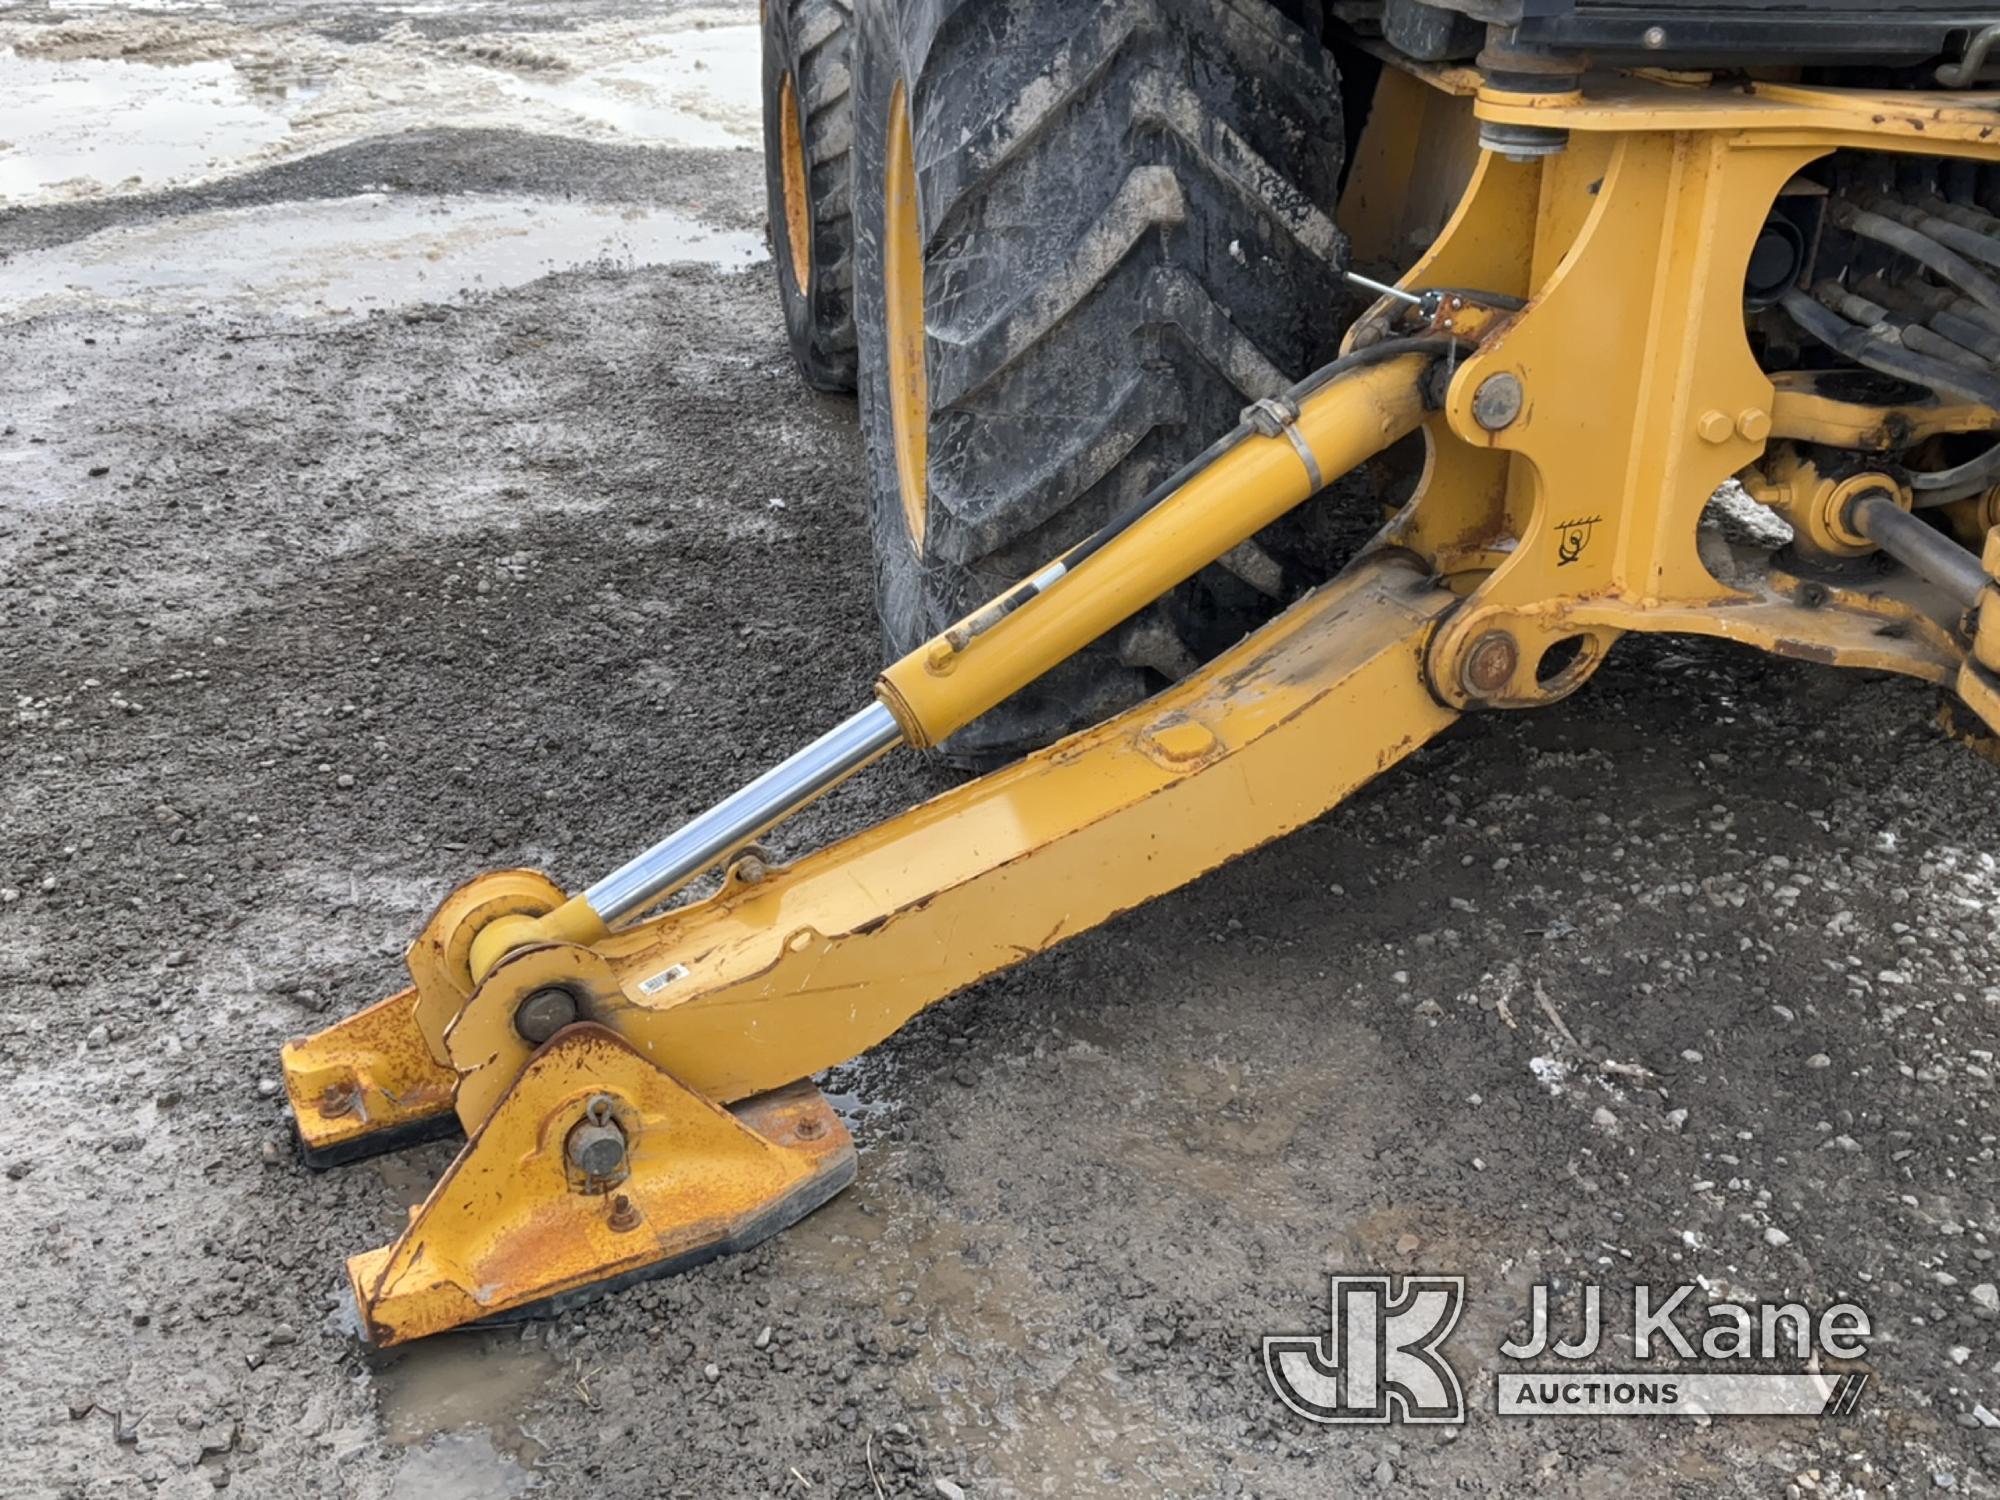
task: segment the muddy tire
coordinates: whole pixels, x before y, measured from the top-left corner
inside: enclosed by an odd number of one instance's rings
[[[771,241],[789,339],[803,377],[818,390],[852,392],[856,385],[856,341],[851,299],[853,234],[849,192],[852,121],[849,55],[852,30],[849,0],[767,0],[763,30],[763,82],[766,169]]]
[[[855,284],[880,618],[890,655],[908,650],[1079,539],[1238,421],[1241,409],[1333,357],[1341,330],[1343,241],[1331,221],[1344,149],[1335,65],[1319,43],[1260,0],[857,0],[855,53]],[[1121,709],[1230,644],[1286,603],[1303,584],[1290,551],[1268,532],[962,732],[945,749],[959,763],[989,765]],[[901,381],[892,355],[911,322],[911,279],[896,269],[921,261],[920,382]],[[897,149],[907,151],[916,209],[898,230]],[[924,452],[915,487],[898,473],[919,427]]]

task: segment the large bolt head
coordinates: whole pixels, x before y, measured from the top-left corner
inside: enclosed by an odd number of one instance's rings
[[[614,1123],[596,1123],[587,1120],[571,1132],[566,1149],[571,1165],[588,1178],[609,1179],[622,1175],[628,1146],[623,1131]]]
[[[1484,379],[1474,392],[1471,407],[1473,419],[1483,430],[1496,431],[1504,429],[1518,419],[1524,404],[1524,391],[1520,379],[1511,373],[1502,372]]]
[[[551,1039],[559,1030],[577,1021],[578,1009],[574,996],[565,989],[551,987],[534,991],[521,1001],[515,1013],[514,1023],[517,1033],[531,1045],[539,1046]]]
[[[1492,697],[1504,691],[1512,679],[1519,661],[1519,649],[1512,636],[1505,631],[1493,630],[1482,635],[1467,649],[1462,668],[1462,682],[1469,695],[1480,698]]]

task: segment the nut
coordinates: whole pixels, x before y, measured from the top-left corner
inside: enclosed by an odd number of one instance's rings
[[[614,1232],[625,1233],[637,1228],[641,1220],[641,1215],[627,1195],[619,1194],[612,1199],[608,1225]]]
[[[1519,649],[1512,636],[1505,631],[1493,630],[1482,635],[1467,649],[1462,668],[1462,682],[1467,693],[1476,697],[1491,697],[1503,692],[1512,680],[1519,661]]]
[[[1475,390],[1471,405],[1471,413],[1475,422],[1484,430],[1496,431],[1509,427],[1519,416],[1524,406],[1524,389],[1518,377],[1507,371],[1485,378]]]

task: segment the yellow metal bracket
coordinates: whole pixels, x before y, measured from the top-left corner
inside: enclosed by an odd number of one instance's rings
[[[568,1294],[630,1276],[663,1274],[751,1245],[804,1216],[851,1181],[856,1161],[850,1136],[815,1088],[800,1084],[727,1111],[642,1058],[630,1043],[602,1027],[575,1024],[533,1054],[394,1243],[348,1261],[350,1284],[370,1342],[386,1345],[529,1308],[560,1307]]]

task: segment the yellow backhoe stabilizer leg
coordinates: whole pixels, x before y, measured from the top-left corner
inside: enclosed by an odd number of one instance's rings
[[[803,1144],[760,1123],[778,1089],[873,1046],[931,1002],[1081,932],[1312,820],[1455,720],[1422,686],[1422,648],[1435,621],[1454,602],[1412,559],[1394,551],[1370,558],[1174,689],[1114,719],[813,855],[585,947],[547,943],[510,954],[473,993],[447,1032],[457,1116],[471,1139],[396,1245],[354,1258],[350,1276],[368,1336],[386,1344],[536,1303],[636,1270],[673,1270],[788,1224],[851,1177],[852,1158],[827,1155],[846,1135],[827,1114]],[[601,1096],[629,1154],[627,1197],[645,1228],[616,1230],[610,1198],[585,1202],[563,1150]],[[578,1018],[537,1051],[516,1025],[524,1002],[557,988],[574,999]],[[710,1122],[699,1138],[674,1121],[672,1110]]]
[[[285,1051],[287,1084],[308,1158],[334,1162],[456,1122],[470,1137],[458,1160],[392,1247],[354,1257],[350,1278],[367,1336],[385,1344],[544,1302],[627,1275],[673,1269],[783,1227],[843,1184],[853,1171],[845,1134],[819,1104],[805,1142],[770,1130],[771,1109],[797,1081],[873,1046],[926,1005],[1167,891],[1316,817],[1455,719],[1425,688],[1422,657],[1433,625],[1456,601],[1411,554],[1390,548],[1368,555],[1270,625],[1154,700],[789,866],[732,875],[717,895],[613,932],[590,903],[522,870],[477,878],[446,898],[409,952],[414,989]],[[1294,435],[1247,437],[1205,473],[1113,537],[1073,573],[1045,570],[1039,593],[947,635],[886,675],[907,740],[940,739],[1314,491],[1313,466],[1357,463],[1422,420],[1422,355],[1372,362],[1301,400]],[[623,1188],[607,1197],[578,1172],[577,1142],[587,1137]]]
[[[1767,374],[1744,332],[1745,272],[1772,208],[1833,152],[1872,148],[2000,162],[1988,105],[1791,85],[1684,87],[1635,78],[1532,97],[1486,87],[1471,106],[1481,122],[1561,149],[1480,157],[1438,241],[1354,328],[1341,363],[1282,398],[1257,403],[1211,459],[882,673],[874,702],[581,893],[524,870],[479,877],[446,898],[410,950],[412,988],[285,1050],[286,1083],[308,1159],[333,1162],[456,1124],[470,1140],[398,1241],[350,1263],[367,1332],[390,1343],[735,1249],[804,1213],[852,1174],[851,1144],[804,1079],[879,1042],[925,1006],[1309,822],[1468,711],[1541,707],[1577,691],[1626,632],[1699,632],[1801,659],[1899,672],[1946,687],[2000,730],[2000,540],[1980,558],[1963,544],[2000,517],[2000,486],[1970,501],[1886,458],[1916,431],[2000,433],[2000,409],[1821,379],[1818,366]],[[1155,699],[784,868],[738,856],[759,833],[895,746],[934,746],[1359,463],[1421,425],[1429,458],[1414,495],[1337,578]],[[1730,479],[1793,526],[1797,545],[1779,553],[1702,527],[1709,500]],[[1838,351],[1852,332],[1794,285],[1781,298],[1800,328]],[[697,875],[727,870],[718,893],[637,921]],[[1958,539],[1912,512],[1920,479],[1942,489]],[[1463,107],[1446,101],[1433,114],[1464,136]],[[1829,567],[1876,551],[1881,568]]]

